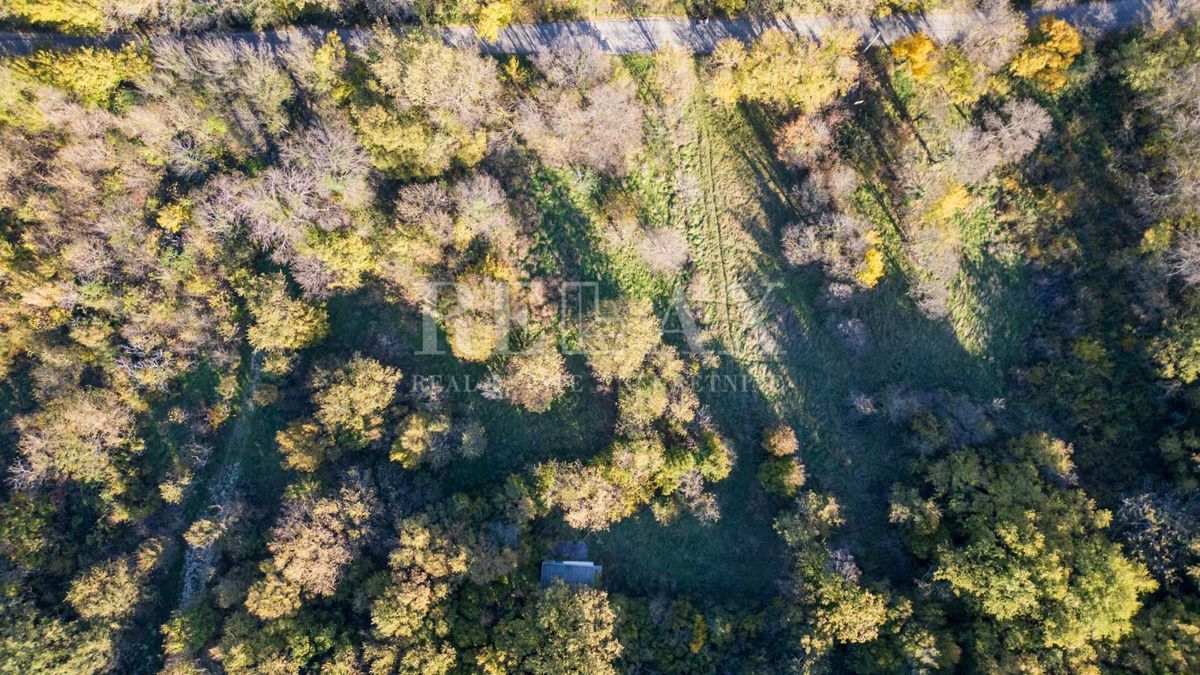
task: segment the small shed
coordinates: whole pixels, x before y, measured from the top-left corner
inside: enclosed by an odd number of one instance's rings
[[[603,568],[589,561],[542,561],[540,579],[542,588],[548,587],[556,580],[561,580],[569,586],[594,586]]]

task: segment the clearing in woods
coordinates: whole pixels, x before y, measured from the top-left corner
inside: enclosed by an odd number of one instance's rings
[[[786,268],[778,242],[781,229],[792,222],[810,226],[816,214],[805,214],[794,201],[795,188],[801,177],[778,164],[765,142],[771,133],[751,110],[716,108],[700,97],[686,116],[682,141],[668,144],[680,186],[669,218],[687,233],[693,264],[688,291],[708,344],[724,351],[719,368],[700,379],[701,397],[738,456],[732,475],[715,486],[722,516],[716,524],[702,525],[687,515],[664,527],[645,512],[594,536],[595,556],[605,564],[607,584],[621,591],[687,591],[712,598],[770,596],[785,569],[771,521],[777,505],[756,485],[762,428],[780,422],[793,426],[801,440],[800,457],[809,475],[809,486],[836,494],[847,522],[840,544],[850,549],[864,568],[884,578],[902,573],[907,565],[898,536],[888,522],[888,499],[892,485],[908,471],[911,451],[883,412],[864,418],[850,414],[852,396],[865,393],[879,401],[891,386],[933,391],[944,387],[971,393],[974,400],[986,402],[1002,396],[1002,388],[984,349],[967,350],[948,322],[925,319],[907,298],[905,275],[892,264],[885,279],[844,306],[832,308],[817,301],[822,282],[819,272]],[[849,319],[861,321],[867,334],[866,346],[850,346],[832,327]],[[888,238],[897,239],[893,224],[875,222]]]

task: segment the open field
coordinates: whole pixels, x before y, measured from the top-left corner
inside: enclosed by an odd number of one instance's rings
[[[852,525],[845,532],[846,543],[874,575],[901,577],[909,571],[894,528],[886,521],[890,487],[905,475],[913,457],[900,430],[888,423],[883,412],[863,420],[852,415],[851,396],[859,392],[881,399],[889,387],[963,391],[982,402],[1005,398],[1001,373],[1025,338],[1027,280],[1018,273],[997,276],[980,253],[968,253],[989,292],[1010,299],[1012,312],[993,318],[999,333],[978,325],[990,318],[963,310],[955,325],[922,317],[906,295],[907,283],[902,270],[892,266],[885,280],[841,311],[819,305],[819,276],[784,268],[778,243],[779,231],[800,216],[792,199],[799,178],[777,163],[766,144],[771,133],[746,109],[723,110],[699,99],[688,114],[689,138],[679,146],[654,148],[671,156],[653,163],[678,167],[696,193],[673,204],[667,219],[686,230],[691,248],[702,323],[710,348],[724,353],[721,367],[699,378],[703,401],[737,450],[737,469],[716,488],[722,508],[722,521],[706,528],[689,519],[663,527],[645,514],[592,537],[610,566],[609,578],[619,590],[658,588],[687,591],[709,598],[732,594],[768,597],[782,568],[779,549],[771,543],[772,498],[760,490],[753,471],[762,458],[757,430],[781,421],[794,427],[801,437],[800,457],[808,469],[811,485],[835,493]],[[831,323],[844,315],[862,320],[870,335],[866,351],[848,347],[833,331]],[[969,305],[973,288],[969,270],[955,302]],[[989,297],[986,306],[1001,312],[1004,305]],[[974,232],[989,227],[985,220],[968,225]],[[986,242],[987,232],[978,232],[974,240]]]

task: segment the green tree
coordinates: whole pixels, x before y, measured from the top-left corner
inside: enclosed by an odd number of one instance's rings
[[[1093,662],[1097,645],[1112,644],[1131,631],[1131,619],[1139,607],[1139,597],[1156,586],[1144,567],[1129,560],[1102,532],[1112,518],[1077,489],[1061,487],[1044,479],[1043,474],[1063,476],[1065,444],[1045,435],[1030,435],[1010,441],[1001,453],[984,454],[962,449],[935,463],[929,471],[926,489],[941,518],[915,520],[918,509],[897,508],[892,519],[904,525],[915,550],[933,556],[934,578],[945,582],[976,616],[974,635],[975,659],[984,668],[1005,668],[1017,663],[1069,663],[1078,666]]]
[[[339,40],[331,38],[317,58],[333,67],[334,95],[348,107],[358,135],[376,167],[399,177],[431,177],[446,172],[453,164],[472,167],[482,159],[488,147],[489,130],[497,118],[501,99],[495,63],[471,51],[450,48],[437,36],[417,30],[401,34],[387,27],[373,32],[363,60],[349,54]]]
[[[1137,616],[1132,633],[1122,642],[1119,650],[1112,654],[1111,663],[1114,672],[1118,671],[1148,675],[1155,674],[1196,672],[1200,667],[1200,614],[1194,602],[1186,602],[1177,598],[1166,598],[1148,606]]]
[[[558,582],[541,593],[535,604],[524,613],[497,628],[495,651],[488,650],[481,659],[501,669],[535,675],[616,674],[614,663],[622,652],[621,645],[614,636],[615,613],[609,603],[607,593],[589,587],[573,588]]]
[[[343,655],[354,653],[341,617],[313,611],[264,622],[243,613],[234,614],[225,621],[222,635],[217,646],[212,652],[224,672],[234,675],[248,675],[266,672],[296,674],[307,672],[348,672],[336,668]]]
[[[336,591],[346,569],[357,557],[374,530],[372,520],[376,508],[375,493],[365,477],[356,471],[350,471],[336,492],[323,496],[306,495],[295,498],[285,503],[280,519],[272,529],[267,548],[273,557],[259,565],[264,575],[249,588],[244,604],[254,616],[268,620],[296,614],[305,598],[330,596]]]
[[[283,456],[283,466],[304,472],[314,472],[326,461],[337,455],[337,447],[321,425],[310,419],[299,419],[291,422],[276,434],[276,443],[279,451]]]
[[[196,653],[218,634],[221,616],[207,599],[203,598],[185,611],[175,610],[168,621],[161,628],[163,635],[163,653],[169,657],[189,656]]]
[[[391,403],[402,375],[399,370],[386,366],[372,359],[356,355],[342,367],[332,370],[320,369],[313,377],[314,394],[313,401],[317,408],[315,417],[341,444],[351,448],[363,448],[382,437],[383,412]]]
[[[1200,320],[1189,316],[1171,322],[1162,335],[1154,340],[1152,347],[1154,360],[1159,366],[1159,371],[1162,378],[1177,380],[1185,384],[1192,384],[1200,375]]]
[[[398,544],[389,557],[390,581],[371,607],[372,626],[380,635],[406,643],[416,642],[444,632],[447,609],[443,604],[453,588],[465,579],[470,563],[469,551],[453,539],[449,530],[427,513],[402,519],[397,525]]]
[[[248,296],[248,308],[253,320],[248,332],[249,341],[256,349],[272,351],[281,350],[298,350],[323,340],[329,329],[327,312],[323,308],[305,301],[292,298],[287,289],[287,282],[280,273],[260,280]]]
[[[808,491],[796,500],[794,509],[776,519],[775,528],[788,547],[792,560],[791,577],[786,591],[790,603],[785,610],[785,617],[798,632],[805,672],[819,672],[819,666],[836,645],[863,644],[873,642],[892,616],[887,595],[864,588],[860,581],[861,574],[852,556],[844,550],[831,551],[827,543],[830,533],[843,523],[837,503],[830,497]]]
[[[46,616],[37,611],[31,604],[15,598],[4,598],[0,603],[0,671],[8,673],[26,672],[31,673],[89,673],[104,672],[111,669],[116,647],[111,629],[105,625],[74,623]]]
[[[143,579],[130,556],[122,556],[93,566],[74,579],[65,598],[82,618],[93,620],[119,622],[132,614],[143,592]]]
[[[268,565],[266,575],[251,586],[248,590],[245,602],[247,610],[256,617],[266,620],[270,620],[291,615],[298,611],[302,605],[301,590],[298,585],[286,580]]]
[[[1,554],[18,569],[29,570],[57,571],[70,564],[70,557],[60,550],[62,537],[56,526],[56,511],[50,501],[42,495],[26,493],[15,493],[6,501],[0,504],[0,539],[7,544]]]
[[[759,482],[766,491],[782,497],[794,497],[803,486],[806,480],[804,468],[794,457],[771,457],[766,459],[761,463],[757,474]]]
[[[596,316],[584,325],[581,346],[597,379],[605,383],[632,378],[639,372],[648,355],[661,343],[661,332],[659,323],[649,300],[635,300],[622,299],[603,302],[598,308]]]

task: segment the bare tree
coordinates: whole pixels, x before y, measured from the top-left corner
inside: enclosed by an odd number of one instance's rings
[[[838,280],[853,281],[864,263],[866,251],[871,245],[871,224],[863,219],[844,213],[825,213],[816,224],[788,226],[783,232],[781,244],[785,258],[790,264],[798,266],[820,262],[827,274]]]
[[[640,257],[656,273],[667,275],[677,274],[686,264],[690,255],[689,245],[684,234],[675,229],[669,228],[658,228],[646,232],[641,239],[638,249]]]
[[[1037,102],[1027,99],[1006,102],[1000,114],[989,112],[984,114],[981,127],[972,127],[956,135],[951,141],[953,150],[953,171],[960,182],[970,184],[980,182],[989,176],[995,169],[1018,162],[1033,152],[1043,137],[1050,132],[1052,125],[1051,117]]]
[[[794,266],[801,266],[811,264],[821,260],[821,246],[816,228],[801,224],[794,224],[786,227],[783,232],[781,243],[784,256],[788,263]]]
[[[571,47],[556,51],[538,64],[547,67],[545,74],[552,85],[543,89],[534,99],[525,101],[518,109],[516,126],[521,135],[541,156],[546,163],[557,166],[580,164],[611,174],[622,174],[629,160],[640,147],[642,139],[642,113],[633,81],[611,58],[598,53],[586,53]]]
[[[494,243],[502,246],[512,242],[516,235],[515,225],[507,204],[506,197],[497,180],[487,174],[475,174],[457,183],[453,191],[453,198],[458,216],[458,223],[464,230],[474,236],[482,236]]]
[[[174,135],[184,138],[189,136],[201,146],[218,145],[223,141],[242,146],[239,150],[261,152],[286,132],[290,120],[284,105],[296,95],[294,85],[269,48],[222,39],[186,40],[160,37],[151,43],[155,67],[139,78],[137,85],[152,101],[160,102],[168,127]],[[215,132],[210,120],[214,115],[226,122],[221,132]],[[203,101],[221,101],[221,106],[203,105]]]
[[[1200,286],[1200,230],[1192,229],[1176,234],[1173,247],[1166,253],[1166,264],[1168,272],[1171,276],[1179,277],[1183,283],[1189,286]]]
[[[979,7],[981,19],[963,38],[962,48],[969,62],[983,65],[990,71],[994,72],[1005,66],[1020,49],[1027,33],[1026,20],[1024,15],[1014,9],[1008,0],[982,0]]]
[[[548,81],[557,87],[574,89],[584,91],[607,80],[613,70],[612,57],[604,53],[598,41],[592,38],[586,38],[580,41],[559,41],[550,49],[539,53],[534,59],[535,65]]]
[[[351,226],[354,212],[367,208],[373,195],[370,183],[370,163],[352,132],[337,120],[318,123],[305,129],[282,148],[279,163],[259,175],[246,190],[240,192],[241,202],[238,210],[249,223],[253,239],[271,250],[273,258],[278,262],[292,265],[294,277],[309,295],[321,297],[342,278],[312,246],[312,235],[321,231],[345,230]]]
[[[961,261],[961,252],[956,240],[948,238],[935,227],[920,227],[914,232],[907,249],[919,268],[915,277],[911,281],[909,295],[925,315],[932,318],[944,317],[949,308],[950,284],[958,272]]]
[[[1133,555],[1147,566],[1152,574],[1165,584],[1175,585],[1192,573],[1200,559],[1200,532],[1197,528],[1197,504],[1188,502],[1170,493],[1145,493],[1124,498],[1115,514],[1115,534]]]
[[[831,316],[829,320],[829,325],[832,332],[839,337],[848,348],[857,355],[864,355],[870,350],[870,337],[865,323],[859,318]]]
[[[1156,187],[1154,198],[1164,208],[1185,212],[1193,209],[1200,200],[1200,63],[1193,62],[1184,66],[1167,70],[1152,93],[1142,105],[1163,118],[1170,149],[1166,159],[1169,177],[1167,184]]]
[[[1177,28],[1200,14],[1200,3],[1195,0],[1148,0],[1144,5],[1143,15],[1149,24],[1153,34],[1161,35]]]
[[[825,157],[834,144],[837,126],[844,121],[846,114],[844,109],[836,106],[812,115],[800,115],[780,129],[776,137],[779,157],[786,164],[794,168],[808,167]]]
[[[417,2],[413,0],[363,0],[363,5],[369,14],[377,20],[388,19],[407,19],[413,17],[417,9]]]
[[[453,202],[449,191],[442,183],[415,183],[406,185],[399,190],[395,203],[396,216],[404,223],[423,227],[428,232],[439,242],[445,242],[450,239],[454,226],[452,214]]]

